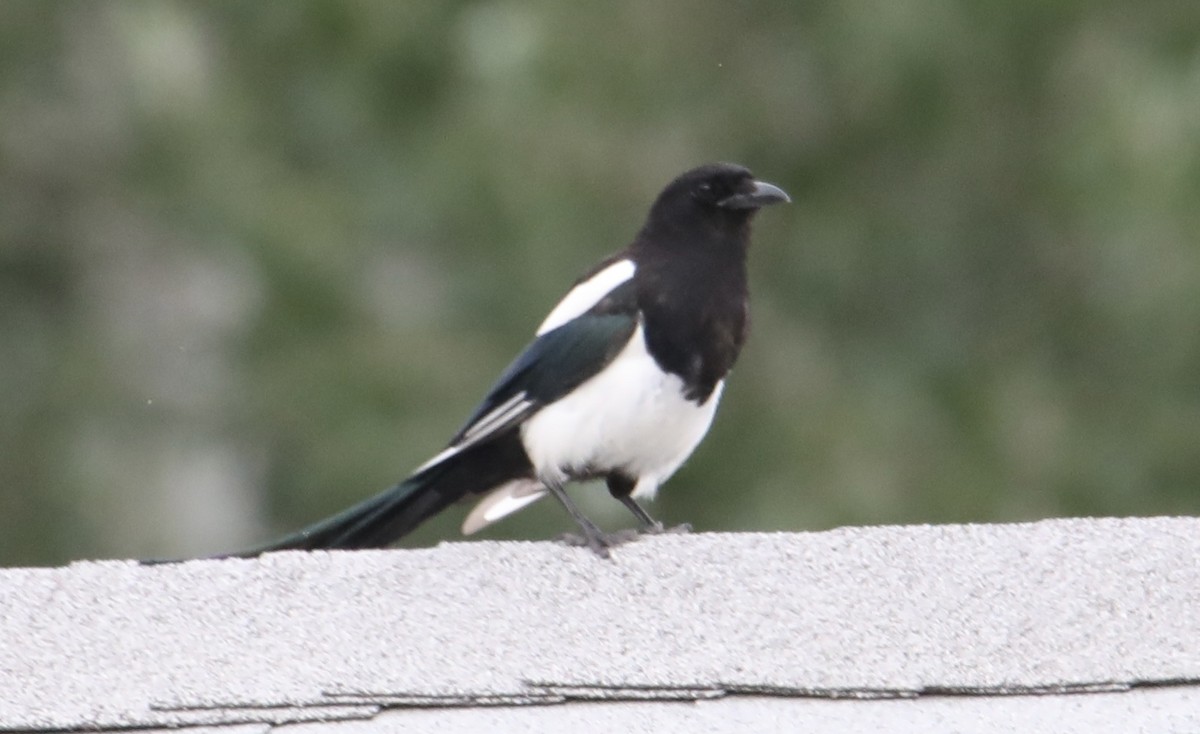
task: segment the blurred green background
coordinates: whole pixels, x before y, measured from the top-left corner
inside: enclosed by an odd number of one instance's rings
[[[77,2],[8,0],[0,4],[0,565],[53,564],[77,558],[190,554],[235,549],[300,526],[388,486],[439,449],[577,274],[630,239],[657,190],[681,170],[716,159],[740,162],[791,192],[796,203],[760,215],[751,261],[754,328],[709,437],[651,509],[669,523],[691,521],[698,530],[804,530],[848,524],[1014,521],[1058,516],[1200,513],[1200,2],[887,0],[580,4],[537,0],[359,2]],[[486,537],[543,538],[570,529],[565,512],[547,501],[490,531]],[[605,526],[629,525],[625,511],[596,487],[574,492]],[[433,520],[405,544],[455,539],[465,507]]]

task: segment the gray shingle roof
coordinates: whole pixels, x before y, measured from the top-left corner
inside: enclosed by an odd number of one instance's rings
[[[1200,730],[1200,520],[1191,517],[1115,520],[1066,520],[1017,525],[855,528],[804,534],[708,534],[656,537],[618,548],[608,563],[583,550],[550,543],[452,543],[425,550],[272,554],[256,560],[199,561],[147,568],[130,562],[87,562],[56,569],[0,569],[0,728],[67,729],[219,724],[221,734],[262,732],[272,723],[315,720],[323,730],[354,731],[357,718],[382,731],[438,722],[442,733],[500,727],[532,731],[573,721],[640,730],[686,727],[719,731],[838,721],[872,730],[870,721],[892,722],[901,731],[1001,731],[988,726],[1055,722],[1063,732],[1093,719],[1098,725],[1157,723],[1153,731]],[[483,707],[527,702],[569,706]],[[1091,691],[1088,695],[1013,696]]]

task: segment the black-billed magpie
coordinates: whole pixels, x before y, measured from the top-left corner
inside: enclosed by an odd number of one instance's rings
[[[604,478],[611,494],[633,512],[646,532],[663,530],[634,499],[649,497],[683,464],[709,429],[727,376],[746,338],[748,314],[746,263],[751,218],[760,207],[790,200],[781,188],[755,179],[746,167],[714,163],[681,174],[659,194],[631,245],[586,272],[542,322],[534,339],[507,368],[448,446],[399,484],[340,513],[271,544],[240,555],[290,549],[344,549],[385,547],[452,503],[470,495],[484,495],[462,526],[467,535],[550,494],[572,515],[589,547],[605,557],[612,540],[587,519],[563,489],[566,482]]]

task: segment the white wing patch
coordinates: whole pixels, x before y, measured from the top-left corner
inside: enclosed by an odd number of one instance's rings
[[[455,446],[461,449],[468,447],[510,425],[513,421],[521,416],[532,405],[532,401],[527,399],[525,391],[521,391],[515,394],[480,418],[467,429]]]
[[[536,334],[541,335],[560,326],[585,313],[616,287],[632,278],[636,269],[635,263],[627,258],[613,263],[601,270],[591,277],[572,288],[549,314],[539,327]]]
[[[421,472],[434,466],[509,427],[522,418],[534,401],[527,399],[525,391],[515,394],[480,418],[467,429],[459,440],[417,468],[414,473]]]
[[[456,445],[449,447],[436,455],[418,467],[413,474],[419,473],[427,469],[440,463],[461,451],[461,447]]]
[[[470,535],[502,518],[519,510],[545,496],[547,492],[540,482],[530,479],[517,479],[504,484],[491,491],[481,500],[476,505],[464,521],[462,531],[464,535]]]

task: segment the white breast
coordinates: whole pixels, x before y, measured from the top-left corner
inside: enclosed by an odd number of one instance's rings
[[[521,437],[540,479],[561,482],[588,469],[601,473],[618,469],[637,480],[633,495],[652,497],[660,484],[669,478],[689,456],[706,433],[712,421],[724,385],[722,380],[702,406],[683,397],[684,385],[680,377],[663,372],[647,350],[640,324],[626,347],[610,365],[566,397],[540,410],[522,426]]]

